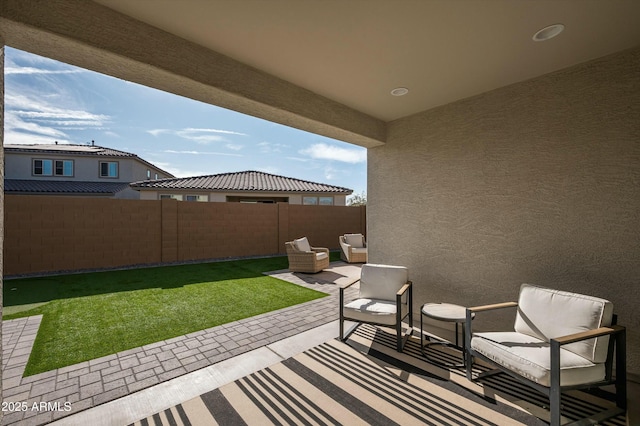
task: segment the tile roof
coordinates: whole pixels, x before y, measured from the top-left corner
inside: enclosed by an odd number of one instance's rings
[[[109,148],[93,145],[61,144],[8,144],[4,146],[5,151],[14,152],[42,153],[53,154],[91,155],[104,156],[129,157],[138,157],[135,154]]]
[[[274,192],[329,193],[352,194],[352,189],[297,179],[255,171],[237,172],[194,177],[152,180],[135,182],[130,185],[134,189],[178,189],[220,191],[263,191]]]
[[[143,163],[156,169],[169,176],[173,176],[172,174],[154,165],[139,157],[135,154],[110,148],[94,145],[62,144],[6,144],[4,147],[5,152],[26,153],[32,153],[56,155],[91,156],[116,157],[125,157],[135,159]]]
[[[97,194],[112,195],[128,188],[129,184],[125,182],[98,182],[76,181],[27,180],[14,179],[4,179],[4,189],[5,193],[29,193],[33,194],[37,193],[60,194]]]

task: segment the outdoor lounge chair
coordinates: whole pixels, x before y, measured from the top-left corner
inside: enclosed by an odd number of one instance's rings
[[[405,342],[413,332],[412,321],[413,316],[412,299],[412,283],[408,279],[408,272],[407,267],[373,264],[364,264],[361,269],[359,297],[355,300],[345,304],[344,299],[344,290],[356,282],[340,288],[339,298],[340,310],[339,327],[340,338],[343,342],[349,337],[344,335],[344,320],[351,320],[360,323],[367,323],[388,326],[395,326],[397,342],[397,351],[402,352]],[[402,321],[408,317],[409,328],[403,339],[402,332]]]
[[[327,248],[315,247],[311,247],[306,237],[302,237],[293,241],[285,243],[289,264],[289,269],[294,272],[312,273],[316,273],[324,269],[329,267],[329,251]]]
[[[614,383],[616,388],[616,407],[590,418],[590,422],[600,421],[625,412],[626,404],[626,381],[625,328],[615,324],[612,303],[606,300],[585,295],[522,284],[518,303],[511,302],[468,308],[466,312],[467,342],[467,379],[472,380],[473,356],[478,358],[498,368],[481,374],[475,380],[496,373],[504,372],[547,396],[550,401],[550,422],[552,426],[561,425],[561,392],[566,390],[597,387]],[[513,332],[472,332],[472,315],[508,307],[518,307]],[[616,357],[615,379],[612,379],[614,350]]]
[[[339,240],[341,248],[341,259],[349,263],[367,263],[367,247],[365,239],[362,234],[346,234],[342,236],[339,236]]]

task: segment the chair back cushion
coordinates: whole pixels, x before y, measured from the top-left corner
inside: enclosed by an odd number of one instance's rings
[[[306,237],[301,237],[303,238],[296,239],[295,238],[294,243],[297,249],[304,252],[311,251],[311,247]]]
[[[401,287],[408,281],[408,272],[407,267],[375,264],[364,264],[361,269],[360,290],[360,298],[365,298],[392,301],[396,301],[396,294]]]
[[[607,300],[575,293],[550,289],[526,284],[522,284],[520,291],[517,314],[514,327],[517,332],[538,338],[547,342],[554,338],[611,325],[613,310],[613,304]],[[562,347],[595,363],[605,362],[608,350],[608,336],[565,345]]]
[[[355,248],[363,248],[364,246],[364,238],[362,234],[345,234],[344,236],[346,244],[348,244]]]

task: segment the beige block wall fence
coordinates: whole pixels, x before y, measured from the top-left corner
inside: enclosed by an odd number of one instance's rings
[[[123,267],[133,265],[191,261],[219,258],[284,254],[284,242],[307,235],[312,245],[338,249],[338,236],[348,232],[366,233],[366,207],[306,206],[285,204],[192,203],[169,200],[152,201],[40,196],[16,196],[6,195],[5,202],[4,276],[21,274]]]

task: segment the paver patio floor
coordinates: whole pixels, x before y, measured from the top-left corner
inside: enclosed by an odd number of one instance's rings
[[[360,267],[335,261],[329,269],[318,274],[294,274],[287,271],[274,271],[269,275],[330,294],[327,297],[148,345],[28,377],[22,377],[42,317],[30,317],[3,322],[3,399],[7,408],[15,408],[4,412],[2,424],[40,425],[128,395],[284,339],[336,320],[338,315],[338,288],[359,277]],[[353,286],[348,291],[354,296],[358,286]]]

